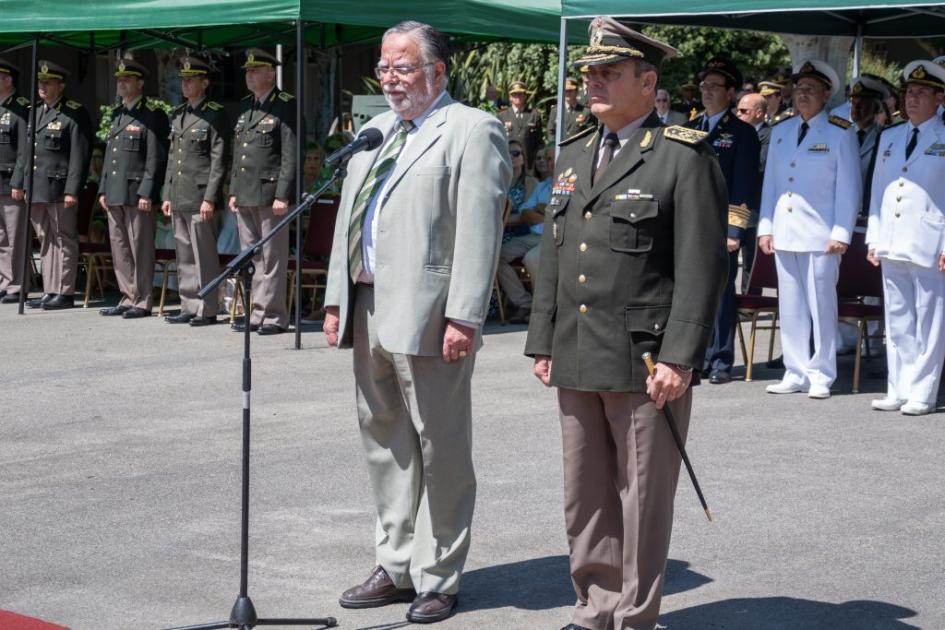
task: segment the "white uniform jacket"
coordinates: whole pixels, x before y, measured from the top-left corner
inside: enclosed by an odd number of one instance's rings
[[[868,245],[881,258],[909,262],[928,268],[935,266],[941,254],[945,252],[945,126],[939,117],[935,116],[920,126],[917,144],[908,161],[905,156],[905,150],[914,128],[908,121],[888,128],[882,132],[872,180],[871,204],[866,239]]]
[[[758,236],[772,235],[776,250],[803,252],[823,252],[830,239],[848,243],[861,204],[862,190],[859,149],[855,131],[830,120],[824,111],[810,119],[808,132],[801,144],[797,143],[802,117],[796,115],[777,124],[772,129],[763,184]]]

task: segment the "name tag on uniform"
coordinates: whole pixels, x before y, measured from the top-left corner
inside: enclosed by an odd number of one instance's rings
[[[930,155],[940,157],[945,157],[945,144],[936,143],[932,145],[925,151],[925,155]]]
[[[829,153],[829,147],[825,144],[812,144],[808,149],[808,153]]]

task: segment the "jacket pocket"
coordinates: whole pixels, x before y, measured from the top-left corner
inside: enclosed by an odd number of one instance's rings
[[[659,213],[659,204],[657,200],[631,199],[633,200],[614,201],[611,211],[610,245],[612,250],[627,253],[642,253],[652,250],[656,219]]]
[[[141,150],[142,144],[142,139],[143,131],[125,131],[121,137],[121,145],[123,150],[126,151],[137,152]]]
[[[46,149],[59,151],[62,147],[62,130],[48,130],[48,128],[43,138],[43,145]]]
[[[649,352],[657,359],[663,335],[669,316],[671,305],[625,307],[625,325],[628,332],[630,353],[632,362],[641,361],[643,353]]]

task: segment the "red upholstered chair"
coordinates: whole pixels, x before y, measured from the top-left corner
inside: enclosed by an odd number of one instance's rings
[[[857,337],[852,392],[858,394],[861,369],[862,348],[864,339],[869,343],[870,338],[882,338],[882,334],[871,337],[867,334],[867,323],[871,321],[884,321],[883,286],[881,268],[873,266],[866,258],[867,250],[864,231],[859,227],[853,233],[850,245],[841,260],[837,287],[838,301],[838,316],[840,320],[848,321],[857,325]],[[864,304],[864,297],[879,298],[879,304]]]
[[[295,289],[295,273],[301,273],[301,289],[313,289],[313,298],[311,303],[310,316],[316,312],[316,300],[319,291],[324,291],[327,284],[328,263],[331,253],[335,224],[341,198],[334,196],[326,196],[318,199],[309,210],[309,219],[302,246],[301,270],[297,269],[295,256],[290,257],[288,263],[288,309],[290,313],[296,300]]]
[[[768,296],[760,294],[763,289],[777,289],[778,285],[774,255],[767,255],[756,249],[754,260],[749,277],[749,290],[756,290],[757,295],[749,294],[736,294],[736,307],[739,317],[736,327],[743,358],[746,368],[746,382],[751,381],[757,330],[770,330],[768,361],[773,358],[774,340],[775,331],[778,330],[778,296]],[[741,323],[741,315],[750,317],[749,343],[747,353]],[[769,325],[759,324],[759,316],[770,313],[771,319]]]

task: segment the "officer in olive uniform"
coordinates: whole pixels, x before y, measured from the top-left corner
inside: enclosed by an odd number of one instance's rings
[[[104,316],[121,316],[126,319],[146,317],[151,315],[155,257],[155,204],[159,203],[167,159],[168,119],[163,109],[142,95],[147,70],[140,64],[130,60],[121,60],[116,68],[117,92],[122,101],[112,109],[112,123],[108,133],[103,170],[99,188],[99,202],[107,211],[114,269],[122,295],[119,305],[99,311]]]
[[[728,205],[725,181],[703,132],[677,126],[663,127],[654,109],[660,61],[675,50],[611,18],[595,18],[590,25],[590,46],[576,65],[582,69],[593,113],[603,126],[563,142],[545,220],[538,275],[525,352],[535,358],[535,372],[542,382],[557,387],[564,457],[565,518],[570,550],[571,574],[578,600],[569,629],[654,628],[657,621],[672,526],[673,502],[681,458],[660,407],[669,404],[684,440],[690,419],[692,368],[701,366],[727,273],[725,226]],[[649,378],[641,354],[651,352],[657,361],[655,377]]]
[[[752,212],[757,212],[760,141],[754,128],[734,115],[730,110],[736,91],[743,83],[742,74],[732,62],[723,58],[715,58],[710,61],[699,75],[702,100],[706,109],[686,126],[709,133],[706,139],[716,153],[727,186],[729,203],[727,245],[729,256],[729,277],[702,370],[712,384],[730,383],[734,361],[735,327],[738,321],[735,300],[735,279],[738,268],[738,251],[744,239]]]
[[[779,83],[771,80],[761,81],[758,85],[760,95],[765,98],[767,106],[765,117],[765,124],[772,125],[780,120],[780,114],[786,110],[782,97],[783,86]]]
[[[0,303],[14,303],[19,301],[23,277],[23,264],[24,260],[23,241],[19,234],[21,222],[24,218],[23,194],[24,169],[28,159],[28,140],[27,131],[30,100],[16,93],[16,81],[19,75],[18,67],[0,58]]]
[[[568,138],[577,134],[585,129],[595,127],[596,123],[588,107],[577,101],[578,83],[570,77],[565,81],[565,124],[562,139]],[[551,108],[547,125],[547,143],[556,143],[556,132],[558,119],[557,106],[553,104]]]
[[[180,314],[165,317],[169,323],[202,326],[216,323],[218,301],[215,296],[199,299],[196,292],[219,273],[219,258],[216,247],[216,232],[214,212],[222,200],[222,185],[225,168],[225,139],[229,131],[223,106],[205,97],[209,82],[210,65],[196,57],[183,57],[178,65],[182,91],[186,101],[174,110],[171,119],[169,162],[165,182],[162,210],[166,216],[173,216],[181,309]]]
[[[42,261],[44,292],[42,297],[27,302],[28,307],[52,310],[73,307],[79,250],[77,224],[78,197],[85,183],[89,167],[92,130],[89,114],[81,104],[63,96],[68,72],[60,66],[48,61],[39,61],[38,66],[38,92],[43,104],[38,106],[33,120],[36,124],[34,143],[34,172],[31,199],[30,221],[40,242]]]
[[[539,112],[526,106],[528,92],[524,82],[516,81],[509,86],[509,96],[511,103],[509,108],[496,115],[505,127],[509,140],[517,141],[525,148],[528,170],[532,168],[537,151],[542,142],[542,130]]]
[[[258,240],[279,222],[294,199],[297,169],[296,104],[293,96],[280,90],[275,84],[275,67],[280,64],[275,57],[259,49],[248,49],[243,67],[246,71],[246,84],[251,93],[242,100],[242,109],[235,126],[235,140],[229,190],[229,208],[237,213],[241,246],[245,248]],[[253,277],[252,294],[254,305],[250,319],[234,326],[237,331],[246,325],[262,334],[284,333],[288,325],[286,298],[289,234],[284,230],[264,245],[256,258],[256,272]]]

